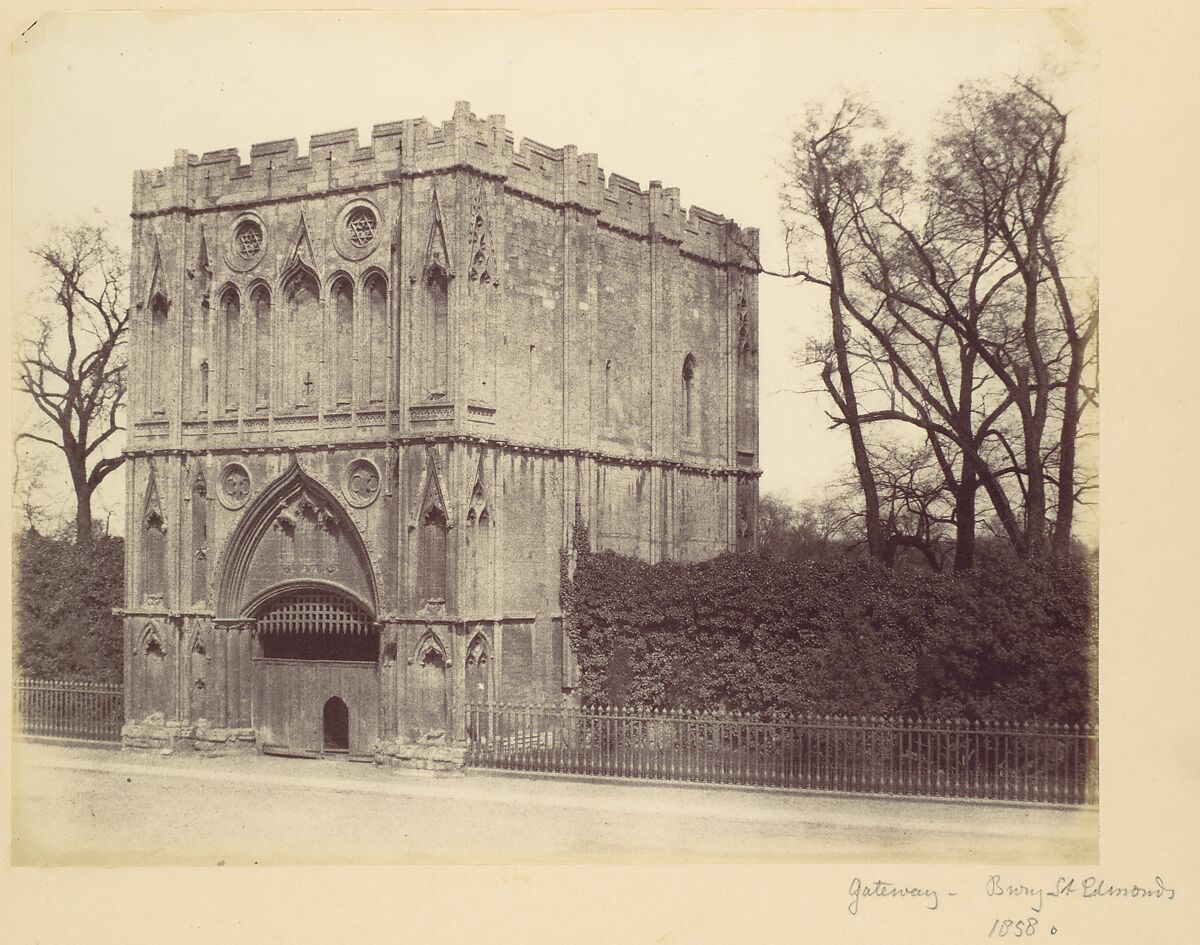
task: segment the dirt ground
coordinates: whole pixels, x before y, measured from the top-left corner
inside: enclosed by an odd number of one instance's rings
[[[194,754],[141,755],[94,748],[20,743],[14,744],[13,863],[31,865],[459,863],[602,863],[731,862],[1090,863],[1098,858],[1098,811],[1056,808],[531,777],[475,771],[451,777],[337,761],[315,761],[257,756],[214,758]]]

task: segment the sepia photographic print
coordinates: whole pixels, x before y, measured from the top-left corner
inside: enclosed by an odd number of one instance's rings
[[[1108,688],[1133,685],[1102,671],[1100,512],[1101,393],[1100,30],[1095,10],[940,10],[57,13],[37,17],[12,45],[12,865],[22,877],[70,866],[83,887],[151,875],[182,891],[192,875],[231,896],[229,916],[196,918],[242,941],[283,940],[233,877],[294,886],[291,937],[317,941],[304,913],[375,873],[314,873],[294,867],[393,866],[404,909],[378,890],[360,907],[453,913],[437,934],[460,942],[499,912],[503,937],[546,896],[561,938],[725,942],[738,921],[716,905],[802,902],[825,940],[958,941],[1027,937],[1086,942],[1137,913],[1150,941],[1179,922],[1187,877],[1146,859],[1113,860],[1101,840],[1109,791]],[[634,924],[653,899],[634,872],[595,873],[596,917],[629,904],[628,929],[572,924],[568,876],[545,867],[647,864],[698,913]],[[763,885],[692,871],[699,865],[773,864]],[[747,940],[792,940],[762,914],[744,926]],[[139,937],[157,918],[106,921]]]

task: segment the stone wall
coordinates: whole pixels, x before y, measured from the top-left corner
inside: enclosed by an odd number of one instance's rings
[[[486,651],[493,696],[522,700],[560,697],[574,679],[559,608],[560,555],[578,515],[598,546],[646,558],[698,559],[747,545],[757,491],[757,298],[752,261],[758,234],[701,208],[681,209],[677,191],[602,173],[595,156],[524,141],[516,149],[500,115],[479,120],[461,103],[452,120],[436,128],[422,119],[377,126],[367,148],[350,131],[314,136],[302,158],[294,141],[255,145],[245,166],[235,151],[177,155],[172,168],[135,174],[131,287],[134,306],[127,486],[126,671],[130,721],[197,726],[204,744],[221,744],[253,725],[254,616],[262,600],[290,584],[331,587],[361,605],[380,626],[380,739],[394,747],[431,737],[418,731],[444,660],[448,690],[440,750],[462,738],[465,672],[480,686],[471,640]]]

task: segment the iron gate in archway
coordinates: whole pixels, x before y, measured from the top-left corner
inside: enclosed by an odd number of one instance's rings
[[[276,597],[260,608],[255,618],[260,655],[256,660],[255,685],[256,726],[260,743],[267,753],[314,756],[324,753],[347,753],[352,758],[372,758],[379,727],[378,629],[364,608],[354,600],[333,590],[305,588]],[[335,699],[344,705],[346,719],[337,721],[339,730],[344,726],[345,738],[328,739],[328,706]]]

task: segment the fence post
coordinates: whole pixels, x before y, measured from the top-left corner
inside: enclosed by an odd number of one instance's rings
[[[36,736],[63,737],[97,741],[119,741],[124,714],[113,711],[114,702],[123,706],[123,688],[121,684],[95,682],[80,680],[52,680],[28,677],[16,677],[13,694],[14,725],[23,733]]]
[[[647,706],[487,703],[466,704],[467,764],[506,768],[663,780],[674,779],[838,791],[1001,799],[1030,803],[1095,803],[1097,793],[1097,730],[1089,724],[804,713],[779,714]],[[14,707],[24,733],[119,740],[121,719],[112,706],[123,706],[121,686],[20,678],[14,692]]]

